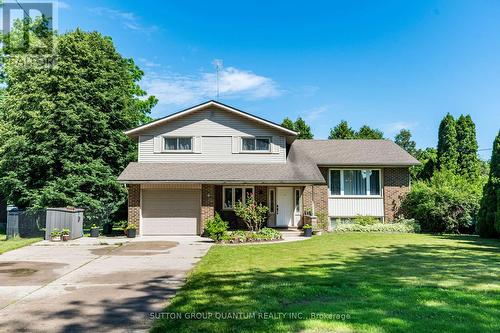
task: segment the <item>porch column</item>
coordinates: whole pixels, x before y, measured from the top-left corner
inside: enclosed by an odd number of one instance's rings
[[[141,213],[140,200],[140,192],[141,194],[140,184],[129,184],[128,187],[128,225],[132,225],[136,226],[137,230],[137,234],[140,235],[140,217]]]
[[[215,185],[207,184],[202,185],[201,211],[200,218],[199,234],[202,234],[203,232],[206,219],[214,217],[215,211]]]

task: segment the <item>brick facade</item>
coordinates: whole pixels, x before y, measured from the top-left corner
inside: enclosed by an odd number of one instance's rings
[[[136,226],[137,230],[137,234],[140,234],[140,216],[141,212],[140,201],[140,197],[141,189],[139,184],[129,184],[128,187],[128,225],[132,225]]]
[[[203,232],[206,219],[214,217],[215,211],[215,202],[216,198],[215,191],[215,185],[203,184],[201,192],[201,209],[200,216],[201,214],[199,229],[199,235]]]
[[[410,176],[408,168],[385,168],[383,171],[383,177],[384,209],[385,221],[392,221],[400,215],[400,206],[403,199],[410,190]]]
[[[305,186],[302,194],[303,210],[305,212],[312,209],[313,203],[314,201],[314,211],[315,215],[319,214],[323,214],[328,218],[328,186],[325,182],[325,184],[315,185],[309,185]],[[328,168],[319,168],[326,182],[328,178]]]

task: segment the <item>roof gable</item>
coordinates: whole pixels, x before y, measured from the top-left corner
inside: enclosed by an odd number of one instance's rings
[[[211,101],[206,102],[187,109],[185,109],[165,117],[153,121],[135,128],[125,131],[125,134],[133,137],[138,136],[143,131],[179,118],[207,108],[214,107],[218,108],[222,110],[236,114],[242,117],[266,126],[268,126],[282,132],[288,136],[298,136],[297,132],[290,130],[275,123],[256,116],[216,101],[211,100]]]

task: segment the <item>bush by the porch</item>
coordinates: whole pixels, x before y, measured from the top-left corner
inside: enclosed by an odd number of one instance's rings
[[[246,203],[239,201],[235,203],[234,207],[234,211],[236,215],[244,221],[249,230],[254,231],[259,231],[266,219],[269,211],[268,207],[259,203],[258,205],[256,202],[254,196],[248,196]]]
[[[210,218],[205,221],[205,225],[204,234],[208,237],[212,239],[217,242],[221,240],[227,236],[228,222],[227,222],[223,220],[222,219],[218,213],[215,213],[215,214],[214,218]]]

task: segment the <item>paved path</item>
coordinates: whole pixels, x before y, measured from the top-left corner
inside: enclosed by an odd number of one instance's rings
[[[166,303],[183,283],[187,272],[205,255],[212,243],[200,237],[144,237],[121,245],[99,245],[77,242],[72,245],[66,244],[50,245],[39,243],[0,255],[0,331],[11,332],[27,331],[32,332],[67,332],[90,331],[98,332],[147,330],[153,322],[147,318],[148,313],[162,310]]]

